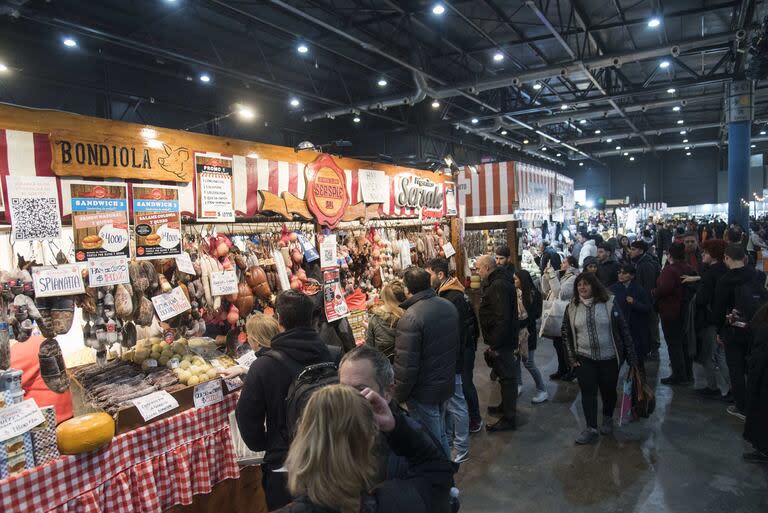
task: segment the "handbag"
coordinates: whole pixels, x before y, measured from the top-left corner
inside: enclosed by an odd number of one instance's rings
[[[543,314],[541,320],[541,325],[539,333],[539,337],[554,338],[562,337],[562,326],[565,313],[569,301],[556,299],[554,300],[548,300],[543,302]]]
[[[654,412],[656,403],[655,398],[655,393],[637,367],[630,367],[629,377],[632,381],[632,410],[636,417],[647,418]]]

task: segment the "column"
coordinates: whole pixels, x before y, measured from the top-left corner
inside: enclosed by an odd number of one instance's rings
[[[749,175],[751,127],[753,114],[753,105],[752,101],[753,85],[752,81],[733,81],[728,84],[728,89],[726,101],[726,115],[728,127],[728,223],[738,223],[746,232],[749,224]]]

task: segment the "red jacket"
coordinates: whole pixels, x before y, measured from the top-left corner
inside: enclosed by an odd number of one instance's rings
[[[695,274],[692,268],[687,264],[680,262],[675,262],[665,266],[656,282],[656,287],[653,291],[653,295],[656,300],[658,313],[661,320],[672,320],[680,317],[682,312],[682,304],[684,296],[684,288],[681,282],[681,276]]]

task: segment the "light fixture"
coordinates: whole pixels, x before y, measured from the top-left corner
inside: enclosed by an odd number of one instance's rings
[[[630,161],[634,161],[635,159],[634,155],[633,157],[632,155],[629,159]]]
[[[628,156],[629,154],[629,153],[625,151],[623,154],[624,156]]]
[[[621,146],[616,146],[615,149],[618,150],[616,151],[621,150]]]
[[[674,106],[672,110],[675,112],[677,112],[681,110],[681,107],[679,106]]]
[[[199,80],[204,83],[209,83],[211,80],[210,76],[207,74],[202,74],[199,76]]]
[[[504,54],[499,51],[500,52],[496,52],[493,56],[493,60],[496,62],[499,62],[503,60],[504,58]]]
[[[608,143],[610,143],[614,140],[611,138],[607,138],[606,141]]]
[[[155,129],[145,127],[140,130],[140,135],[142,138],[149,139],[154,139],[157,137],[157,133]]]
[[[356,123],[360,123],[361,119],[359,116],[355,116],[353,119],[353,122]]]
[[[600,135],[601,131],[600,129],[596,129],[594,132],[594,134],[598,135],[599,133]]]
[[[687,131],[686,130],[682,130],[678,133],[680,133],[680,135],[686,135],[687,133]]]
[[[585,119],[581,119],[579,122],[579,124],[583,125],[587,123],[587,120]]]
[[[380,78],[377,83],[379,87],[385,87],[388,83],[386,79],[384,78]]]
[[[240,119],[247,121],[253,120],[256,116],[255,112],[250,106],[240,104],[236,104],[235,111]]]
[[[648,27],[651,28],[656,28],[660,25],[661,21],[658,17],[652,17],[648,22]]]
[[[680,125],[684,124],[684,120],[680,119],[681,120],[677,120],[677,124]]]
[[[432,13],[435,15],[441,15],[445,12],[445,8],[442,4],[438,3],[432,7]]]
[[[666,92],[670,94],[674,94],[676,91],[676,89],[674,88],[668,88]]]
[[[690,146],[685,146],[684,148],[685,150],[689,150],[690,148]]]
[[[308,53],[309,49],[304,43],[300,43],[297,47],[297,52],[301,54],[304,54]]]
[[[479,122],[478,118],[472,118],[471,121],[472,124],[477,124]]]
[[[560,108],[562,109],[560,110],[566,110],[570,107],[566,104],[562,104]]]
[[[258,154],[254,152],[251,152],[247,154],[247,158],[252,158],[256,159],[258,158]]]
[[[581,167],[583,167],[584,163],[582,162],[580,162],[579,165]]]
[[[435,99],[432,103],[431,106],[433,109],[436,109],[440,107],[440,105],[439,101]]]
[[[689,142],[687,138],[683,140],[683,143],[688,143]]]
[[[4,64],[2,63],[0,63],[0,72],[7,72],[9,68]]]
[[[290,99],[290,104],[292,107],[296,107],[300,106],[300,101],[299,99],[295,97]]]
[[[76,40],[70,37],[65,37],[62,42],[67,47],[72,48],[77,47],[78,44]]]
[[[508,133],[508,131],[506,130],[502,130],[501,133],[501,135],[507,135]]]
[[[691,154],[691,152],[689,151],[685,153],[687,154],[685,155],[690,156]]]
[[[750,144],[752,145],[749,147],[754,148],[757,146],[755,144]]]
[[[662,69],[665,69],[669,67],[670,66],[670,62],[668,60],[664,60],[659,63],[659,67]]]
[[[766,135],[766,131],[764,130],[763,130],[758,134],[762,135]]]
[[[557,153],[556,155],[557,157],[561,157],[563,155],[561,153]]]
[[[528,139],[524,139],[523,142],[523,144],[529,144],[529,140]]]
[[[543,87],[542,86],[541,84],[537,82],[538,83],[534,83],[532,87],[533,87],[534,90],[539,90]]]

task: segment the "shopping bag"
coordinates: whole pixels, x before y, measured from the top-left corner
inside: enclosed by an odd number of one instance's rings
[[[233,443],[236,453],[237,461],[240,466],[253,465],[261,464],[263,462],[264,452],[255,452],[248,448],[241,436],[235,413],[233,410],[229,415],[230,431]]]
[[[543,314],[541,320],[541,324],[539,336],[549,338],[561,337],[561,329],[565,312],[569,301],[562,300],[543,301]]]
[[[618,425],[621,426],[630,423],[633,419],[634,415],[632,407],[633,405],[633,380],[629,377],[624,381],[623,388],[623,392],[620,404],[620,411]]]
[[[636,416],[640,418],[646,418],[650,416],[655,409],[655,395],[653,390],[637,367],[631,367],[629,377],[633,381],[632,400],[632,408]]]

